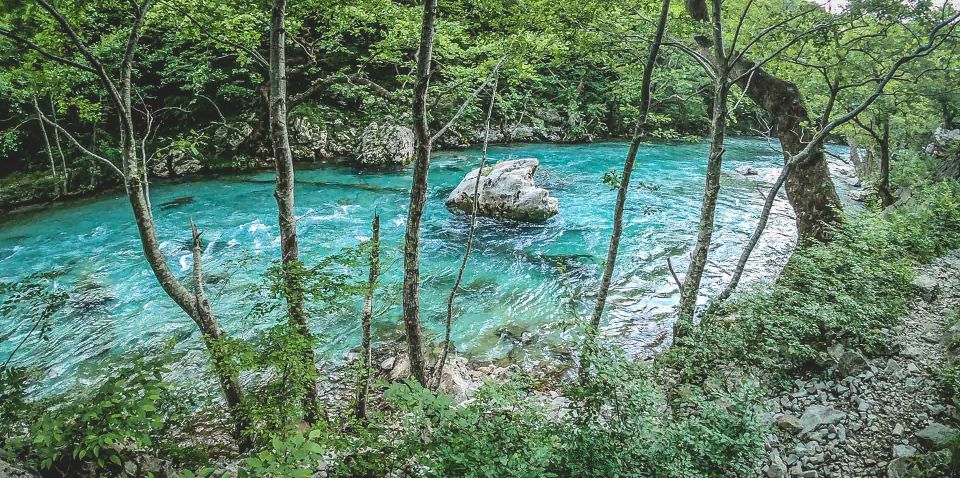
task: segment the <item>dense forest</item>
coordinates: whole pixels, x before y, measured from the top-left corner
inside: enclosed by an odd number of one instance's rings
[[[698,0],[647,2],[615,0],[300,0],[1,0],[0,28],[0,476],[539,477],[863,477],[960,476],[960,12],[955,2],[916,0]]]

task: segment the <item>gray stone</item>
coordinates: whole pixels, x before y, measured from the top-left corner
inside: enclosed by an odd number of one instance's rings
[[[916,469],[909,464],[910,457],[900,457],[891,461],[887,467],[887,478],[911,478],[917,476]]]
[[[327,134],[323,127],[316,124],[307,117],[300,116],[293,119],[290,126],[291,146],[292,151],[295,160],[313,159],[317,156],[325,157],[330,154],[326,151],[327,141]]]
[[[776,419],[776,425],[780,428],[789,432],[793,433],[797,433],[801,431],[802,427],[800,423],[800,419],[795,416],[788,414],[784,414]]]
[[[943,449],[949,446],[952,441],[957,437],[957,430],[951,427],[935,422],[917,432],[916,438],[920,445],[929,450],[935,451]]]
[[[938,281],[935,277],[925,273],[920,273],[913,279],[913,285],[923,299],[928,302],[932,302],[936,299],[940,289]]]
[[[861,354],[850,350],[843,352],[837,360],[837,368],[841,375],[848,376],[857,375],[867,368],[868,364],[866,358]]]
[[[409,360],[405,353],[396,358],[393,366],[388,377],[391,381],[395,381],[404,379],[410,376],[411,373]]]
[[[470,213],[473,209],[474,194],[479,174],[478,214],[483,216],[531,222],[541,222],[559,213],[557,199],[550,196],[548,191],[535,185],[533,177],[539,166],[538,160],[531,158],[520,159],[499,162],[481,172],[478,168],[471,171],[450,194],[445,203],[448,208]]]
[[[472,380],[467,368],[468,362],[464,357],[454,356],[448,359],[445,364],[440,377],[439,390],[451,395],[457,403],[462,403],[471,397],[480,384]]]
[[[0,477],[5,478],[33,478],[35,475],[15,466],[8,463],[0,459]]]
[[[770,463],[767,473],[767,478],[786,478],[787,476],[788,470],[778,451],[774,450],[770,455]]]
[[[821,426],[839,423],[845,417],[845,413],[829,406],[817,405],[810,405],[804,412],[800,419],[801,433],[808,433]]]
[[[361,134],[359,150],[357,158],[362,165],[372,166],[393,165],[404,165],[412,161],[414,154],[414,135],[412,130],[404,126],[385,124],[381,125],[375,122],[367,126]]]
[[[380,368],[383,370],[391,370],[394,368],[396,361],[396,356],[389,356],[383,360],[380,364]]]
[[[744,176],[754,176],[758,175],[758,171],[750,165],[744,165],[739,166],[734,169],[734,173]]]
[[[894,445],[892,448],[892,456],[894,459],[898,458],[914,456],[917,452],[916,449],[908,445]]]

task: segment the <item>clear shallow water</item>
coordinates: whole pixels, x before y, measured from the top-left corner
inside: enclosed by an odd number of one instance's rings
[[[92,380],[128,353],[175,341],[190,374],[204,363],[195,325],[161,291],[144,260],[128,203],[117,193],[18,215],[0,221],[0,281],[15,281],[33,272],[61,270],[57,285],[72,294],[71,304],[55,317],[48,342],[29,341],[18,354],[18,363],[45,370],[51,391]],[[561,213],[543,224],[531,225],[480,219],[474,249],[458,301],[460,311],[452,336],[458,349],[477,358],[518,357],[525,352],[509,337],[528,332],[543,345],[562,335],[564,322],[590,311],[611,229],[615,192],[600,181],[604,172],[622,166],[627,143],[604,142],[587,145],[523,145],[491,148],[491,160],[531,157],[541,160],[536,181],[559,199]],[[661,346],[670,325],[670,312],[678,297],[665,262],[671,256],[681,275],[694,240],[703,185],[707,143],[644,145],[639,154],[635,182],[655,186],[631,191],[619,263],[605,319],[605,332],[622,340],[636,353],[649,353]],[[255,299],[250,286],[262,283],[263,271],[280,256],[271,171],[187,182],[152,185],[152,197],[161,243],[173,269],[185,277],[190,274],[189,219],[194,219],[205,234],[204,264],[214,309],[227,332],[247,337],[272,324],[271,318],[250,319],[248,315]],[[384,246],[390,253],[384,283],[399,283],[402,273],[399,253],[406,215],[411,171],[362,173],[348,167],[331,166],[297,171],[297,203],[302,255],[308,265],[368,238],[373,210],[381,212]],[[422,233],[423,321],[429,335],[441,333],[447,297],[467,237],[467,217],[448,212],[442,201],[467,172],[478,165],[478,149],[435,154]],[[708,287],[725,280],[763,205],[756,180],[724,175],[710,266],[705,281]],[[313,327],[324,334],[321,356],[335,363],[359,343],[359,315],[314,318]],[[761,169],[778,167],[782,157],[759,138],[729,138],[723,167],[726,172],[746,163]],[[792,243],[794,232],[789,207],[780,204],[754,263],[758,269],[777,264]],[[22,314],[2,318],[3,331],[13,337],[0,345],[1,360],[31,326],[31,317]],[[400,313],[397,306],[376,320],[374,337],[385,341],[399,336]]]

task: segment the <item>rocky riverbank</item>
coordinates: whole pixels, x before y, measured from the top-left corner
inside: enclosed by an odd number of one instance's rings
[[[767,440],[768,457],[761,470],[768,478],[869,477],[903,478],[917,476],[921,469],[929,469],[945,461],[949,453],[946,449],[957,432],[960,412],[939,395],[936,375],[947,359],[947,343],[957,332],[957,326],[950,324],[960,302],[960,253],[954,252],[920,269],[914,283],[918,291],[892,344],[896,353],[890,356],[868,359],[855,350],[833,349],[834,364],[823,372],[795,380],[793,389],[770,397],[767,403],[772,427]]]

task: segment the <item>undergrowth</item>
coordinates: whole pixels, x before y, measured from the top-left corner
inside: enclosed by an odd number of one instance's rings
[[[862,213],[834,231],[835,240],[828,244],[807,245],[794,254],[775,283],[745,292],[715,314],[703,318],[700,326],[661,357],[661,363],[679,372],[685,381],[700,382],[719,366],[734,369],[750,368],[782,377],[793,372],[826,363],[828,347],[838,343],[875,355],[889,352],[892,330],[905,310],[912,288],[912,271],[915,266],[960,246],[960,187],[954,182],[943,182],[916,192],[912,203],[895,209]]]

